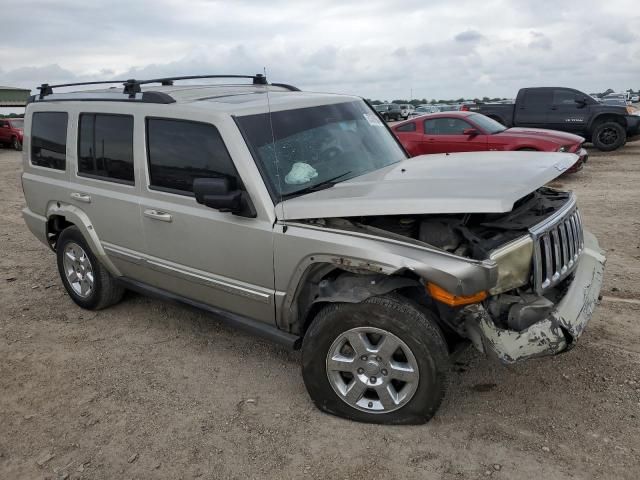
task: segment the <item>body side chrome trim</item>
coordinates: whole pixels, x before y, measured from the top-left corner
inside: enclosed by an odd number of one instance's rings
[[[188,281],[204,285],[236,295],[266,304],[271,304],[273,299],[274,293],[267,290],[258,290],[244,285],[240,285],[210,274],[206,272],[174,264],[155,258],[146,256],[103,241],[103,247],[108,254],[129,262],[145,266],[151,269]]]

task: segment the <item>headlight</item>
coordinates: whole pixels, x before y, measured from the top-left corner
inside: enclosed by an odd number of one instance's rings
[[[640,116],[640,110],[633,106],[627,106],[626,109],[628,114],[631,115]]]
[[[571,148],[571,146],[562,146],[556,151],[561,152],[568,152]]]
[[[533,250],[533,241],[531,237],[527,236],[513,241],[498,249],[491,252],[489,258],[497,263],[498,267],[498,278],[496,286],[489,291],[490,294],[495,295],[526,284],[529,280],[531,269]]]

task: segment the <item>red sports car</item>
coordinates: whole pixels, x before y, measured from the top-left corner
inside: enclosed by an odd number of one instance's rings
[[[567,172],[573,172],[580,170],[589,157],[582,145],[586,139],[579,136],[559,131],[530,128],[507,128],[501,124],[479,113],[458,111],[429,114],[396,124],[391,129],[411,156],[426,154],[478,151],[511,151],[520,150],[554,152],[565,152],[577,154],[580,158]]]

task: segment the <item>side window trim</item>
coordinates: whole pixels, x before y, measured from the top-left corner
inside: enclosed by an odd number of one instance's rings
[[[134,115],[128,114],[120,114],[97,112],[80,112],[77,117],[77,146],[77,159],[75,173],[77,177],[85,178],[100,181],[119,184],[131,187],[135,187],[135,119]],[[107,116],[126,117],[131,118],[132,130],[132,152],[133,180],[128,180],[102,175],[98,175],[80,171],[81,147],[81,120],[83,115],[89,116],[93,116],[92,128],[93,152],[94,158],[96,154],[95,140],[96,130],[96,116]]]
[[[234,163],[228,148],[217,126],[212,123],[208,122],[180,118],[159,116],[145,116],[144,121],[145,132],[146,180],[146,188],[151,191],[161,192],[166,194],[177,195],[185,197],[195,198],[195,194],[191,191],[171,188],[152,184],[151,165],[151,154],[149,128],[150,120],[161,120],[203,125],[213,128],[217,133],[230,161],[235,171],[235,175],[238,189],[247,191]]]

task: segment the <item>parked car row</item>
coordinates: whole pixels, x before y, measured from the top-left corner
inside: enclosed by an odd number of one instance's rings
[[[508,128],[494,120],[478,113],[470,112],[443,112],[417,117],[392,126],[392,130],[410,155],[415,156],[428,154],[480,151],[533,151],[574,153],[579,156],[568,172],[579,171],[588,158],[587,151],[583,148],[584,138],[573,134],[558,131],[528,128]]]

